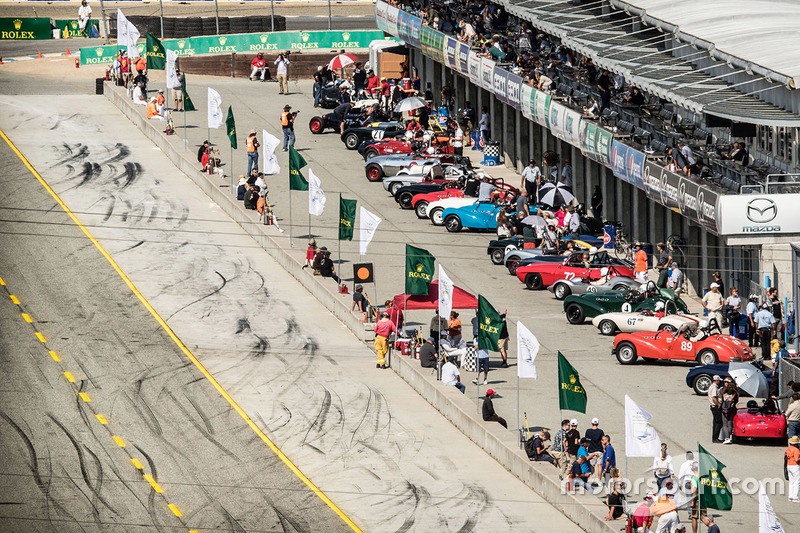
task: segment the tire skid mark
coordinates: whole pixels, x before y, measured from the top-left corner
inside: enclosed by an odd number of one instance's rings
[[[196,421],[196,419],[191,414],[172,392],[165,389],[163,392],[178,408],[192,424],[206,439],[217,447],[221,451],[238,463],[241,462],[240,458],[219,442],[209,431]],[[208,425],[207,419],[204,419],[203,415],[200,415],[207,425]]]
[[[223,283],[217,288],[211,292],[193,301],[186,304],[175,311],[164,320],[167,322],[173,317],[180,312],[187,308],[220,292],[224,288],[227,283],[226,279],[220,272],[215,270],[214,272],[219,276]]]

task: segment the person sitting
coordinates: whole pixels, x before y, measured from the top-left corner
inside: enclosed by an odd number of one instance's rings
[[[336,274],[335,269],[333,262],[330,257],[331,253],[329,251],[325,250],[322,258],[320,262],[320,275],[323,277],[329,277],[335,280],[338,284],[342,283],[340,277]]]
[[[550,439],[550,433],[547,431],[543,431],[536,435],[533,441],[532,448],[534,453],[531,459],[532,461],[548,462],[552,464],[556,467],[558,467],[558,461],[548,453],[549,446],[544,443]]]
[[[262,82],[265,81],[265,77],[268,71],[267,64],[262,52],[258,52],[251,62],[252,70],[249,79],[253,82],[254,77],[260,74],[260,78]]]
[[[413,116],[406,126],[406,131],[411,133],[414,138],[421,134],[422,130],[423,129],[421,125]]]
[[[614,486],[613,492],[607,496],[606,503],[609,509],[609,513],[603,520],[609,521],[618,519],[624,514],[625,496],[621,491],[619,483],[615,483]]]
[[[589,102],[589,107],[583,106],[583,115],[588,118],[594,119],[598,118],[600,114],[599,109],[598,103],[594,98],[590,98],[588,104]]]
[[[442,352],[446,355],[449,360],[460,361],[466,354],[466,342],[460,337],[456,339],[447,336],[441,338],[440,345]]]
[[[487,389],[482,408],[482,417],[484,421],[495,421],[497,422],[507,429],[508,425],[505,419],[496,414],[494,409],[492,399],[497,393],[491,389]]]
[[[154,118],[160,120],[164,119],[163,115],[159,113],[157,102],[157,97],[151,97],[149,102],[146,107],[147,117],[149,120]]]
[[[610,273],[610,269],[607,267],[602,267],[600,271],[601,275],[599,279],[590,282],[590,284],[595,286],[604,284],[608,282],[611,276]]]
[[[745,166],[749,163],[749,156],[743,144],[739,142],[733,142],[733,150],[727,154],[723,154],[723,157]]]
[[[144,97],[144,85],[141,81],[135,85],[133,90],[132,97],[134,103],[140,105],[147,105],[148,103]]]
[[[580,455],[572,462],[569,473],[570,487],[571,491],[575,491],[578,487],[592,491],[592,488],[588,481],[590,473],[584,473],[584,465],[587,460],[587,456],[583,455]]]
[[[358,311],[363,313],[367,313],[368,302],[363,292],[363,285],[357,283],[353,295],[353,302],[351,306],[351,311]],[[316,241],[312,245],[310,242],[307,253],[307,264],[313,262],[316,246]]]
[[[433,337],[429,337],[420,348],[419,356],[421,368],[435,368],[437,365],[437,355]]]
[[[664,317],[666,313],[665,312],[665,306],[664,302],[660,301],[658,301],[654,306],[654,315],[655,317],[660,319]]]
[[[456,365],[446,357],[445,362],[442,367],[441,372],[441,383],[445,386],[455,386],[464,395],[466,387],[460,380],[460,374]]]

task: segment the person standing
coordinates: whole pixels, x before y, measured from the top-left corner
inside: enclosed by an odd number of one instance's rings
[[[289,147],[294,147],[295,142],[294,121],[297,113],[291,113],[291,105],[286,105],[280,116],[280,120],[283,134],[283,151],[287,152]]]
[[[762,352],[761,356],[764,361],[771,359],[771,348],[772,328],[776,321],[773,315],[769,310],[769,306],[766,302],[761,305],[760,310],[754,315],[753,319],[758,334]]]
[[[495,421],[497,422],[507,429],[507,424],[506,420],[495,413],[492,400],[497,393],[491,389],[487,389],[482,408],[482,417],[484,421]]]
[[[785,452],[784,457],[784,465],[785,477],[788,481],[788,497],[790,502],[796,503],[800,503],[800,437],[796,435],[788,440],[788,447]]]
[[[777,289],[773,287],[767,290],[767,301],[770,306],[770,310],[775,318],[775,322],[773,326],[773,338],[777,338],[781,337],[783,317],[781,305]]]
[[[655,269],[659,272],[658,279],[656,283],[659,288],[663,288],[667,287],[668,277],[669,272],[668,271],[669,266],[672,262],[671,254],[668,252],[664,243],[657,243],[657,250],[659,254],[658,262]]]
[[[616,467],[616,461],[615,450],[611,444],[609,435],[604,435],[601,440],[603,449],[600,477],[605,483],[609,482],[611,475],[611,469]]]
[[[580,433],[578,429],[578,423],[577,419],[572,419],[570,422],[570,428],[566,434],[566,443],[567,461],[575,461],[577,457],[579,446],[580,448]]]
[[[597,79],[597,87],[600,92],[601,97],[600,114],[605,109],[610,107],[611,89],[611,83],[608,71],[604,69],[601,71],[601,75]]]
[[[314,107],[320,107],[320,103],[319,103],[322,91],[325,84],[325,79],[323,73],[323,66],[318,66],[316,71],[314,72],[313,77],[314,83],[313,87],[314,103]]]
[[[258,148],[260,144],[257,139],[255,129],[251,129],[250,133],[246,139],[246,148],[248,160],[248,167],[247,174],[250,175],[253,169],[254,170],[258,171]]]
[[[466,387],[460,380],[460,374],[458,369],[455,364],[448,360],[446,360],[441,370],[441,384],[447,386],[455,386],[463,394],[465,393]]]
[[[710,290],[704,295],[701,301],[704,308],[708,313],[709,323],[712,318],[716,321],[717,326],[721,329],[723,321],[721,310],[724,303],[724,300],[717,283],[712,282],[710,286]]]
[[[570,427],[570,423],[568,419],[564,419],[561,423],[561,427],[555,434],[552,445],[550,447],[550,452],[551,456],[560,461],[565,455],[565,446],[566,434]],[[563,471],[563,464],[562,466],[562,473]]]
[[[731,295],[726,299],[726,303],[730,308],[728,317],[729,323],[729,334],[734,337],[738,337],[739,329],[738,327],[740,318],[741,300],[738,294],[738,289],[734,287],[730,289]]]
[[[488,349],[478,348],[476,354],[476,379],[473,380],[473,384],[478,385],[480,377],[481,369],[484,373],[483,385],[488,385],[489,357],[489,353]]]
[[[686,459],[680,466],[678,476],[678,483],[679,487],[686,498],[687,504],[687,511],[689,506],[689,497],[691,494],[691,478],[693,474],[692,466],[695,462],[693,452],[688,450],[685,455]]]
[[[279,94],[289,95],[288,86],[288,69],[290,62],[287,54],[280,53],[274,63],[276,67],[276,75],[279,85]]]
[[[479,121],[479,126],[481,135],[481,139],[484,144],[490,140],[490,117],[487,106],[483,106],[481,112],[481,117]]]
[[[680,296],[683,291],[684,280],[684,276],[677,263],[674,260],[671,264],[671,271],[669,277],[668,283],[668,287],[672,289],[676,297],[680,297]]]
[[[509,332],[507,326],[507,309],[504,308],[501,318],[503,319],[503,324],[498,342],[498,347],[502,359],[501,368],[508,368],[508,354],[507,352],[509,344]]]
[[[717,526],[712,517],[706,514],[702,514],[701,519],[702,523],[707,527],[707,533],[720,533],[720,529],[718,525]]]
[[[714,279],[714,284],[715,282],[718,286],[720,294],[725,294],[724,284],[721,279],[721,275],[720,272],[716,271],[711,275]]]
[[[563,161],[563,166],[561,171],[560,184],[570,189],[571,190],[573,186],[573,170],[569,159],[565,158]]]
[[[590,201],[593,217],[599,220],[602,220],[603,197],[600,185],[595,185],[594,191]]]
[[[634,270],[636,279],[644,283],[647,281],[647,254],[642,247],[641,243],[637,242],[636,241],[635,246],[636,251],[634,255]]]
[[[755,320],[755,315],[759,312],[758,299],[758,295],[754,294],[751,294],[746,308],[746,312],[748,319],[748,347],[759,347],[759,338],[757,332],[757,328]]]
[[[590,457],[589,465],[592,471],[591,474],[595,476],[599,479],[601,478],[602,455],[603,449],[602,439],[604,435],[603,430],[599,428],[599,419],[594,417],[591,421],[591,427],[586,429],[584,437],[588,440],[588,453]]]
[[[660,491],[665,481],[673,477],[674,473],[673,462],[671,457],[667,452],[667,443],[661,443],[661,453],[654,460],[652,469],[657,483],[658,490]]]
[[[430,326],[429,336],[435,339],[435,344],[438,348],[438,342],[442,331],[447,330],[447,321],[443,318],[439,316],[438,309],[436,309],[435,314],[431,321]]]
[[[528,166],[522,171],[522,181],[520,189],[527,192],[528,201],[532,204],[537,203],[537,199],[538,189],[541,183],[541,170],[536,164],[535,160],[531,159]]]
[[[83,0],[79,8],[78,13],[78,19],[80,34],[85,37],[88,36],[86,29],[89,22],[91,18],[92,13],[92,9],[88,4],[86,0]]]
[[[800,393],[794,392],[791,397],[791,402],[787,408],[785,414],[787,421],[787,437],[789,438],[800,435]]]
[[[451,144],[452,144],[455,155],[461,156],[463,155],[464,135],[463,125],[459,125],[456,121],[453,121],[454,129],[455,130],[453,135]]]
[[[374,330],[375,336],[374,345],[376,349],[377,359],[376,368],[387,369],[385,358],[389,348],[388,340],[389,336],[393,333],[397,334],[397,329],[394,323],[390,320],[390,316],[388,312],[384,311],[381,315],[380,319],[375,325]]]
[[[737,406],[739,398],[738,390],[736,385],[730,377],[724,379],[724,386],[721,393],[721,410],[723,427],[722,431],[724,437],[723,444],[732,444],[733,419],[737,412]]]
[[[722,420],[720,393],[721,394],[720,386],[722,382],[720,375],[714,375],[712,378],[712,382],[707,392],[707,395],[709,402],[712,415],[712,443],[721,443],[720,434],[722,430]]]
[[[459,319],[459,314],[455,311],[451,311],[447,326],[448,333],[447,334],[451,345],[456,346],[461,342],[462,334],[462,325]]]
[[[169,88],[171,90],[174,101],[174,111],[183,111],[183,94],[182,87],[183,75],[177,67],[175,70],[175,75],[173,83]]]

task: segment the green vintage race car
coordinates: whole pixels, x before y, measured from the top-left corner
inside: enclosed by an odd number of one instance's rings
[[[569,324],[582,324],[586,318],[592,318],[604,313],[615,312],[637,312],[645,309],[653,310],[657,302],[662,301],[665,305],[665,310],[667,314],[689,313],[688,306],[670,289],[660,289],[651,280],[643,291],[633,290],[611,290],[594,293],[574,294],[564,298],[564,309]]]

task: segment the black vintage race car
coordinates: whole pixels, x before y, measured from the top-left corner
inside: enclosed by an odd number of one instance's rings
[[[312,117],[309,122],[309,129],[314,134],[321,134],[330,129],[338,132],[340,123],[334,113],[328,113],[324,115]],[[362,113],[349,113],[345,118],[345,129],[353,127],[363,126],[364,122]]]
[[[392,121],[390,122],[374,122],[361,125],[356,125],[345,129],[341,136],[341,140],[349,150],[357,150],[364,140],[378,140],[391,139],[405,134],[405,129],[400,122]]]

